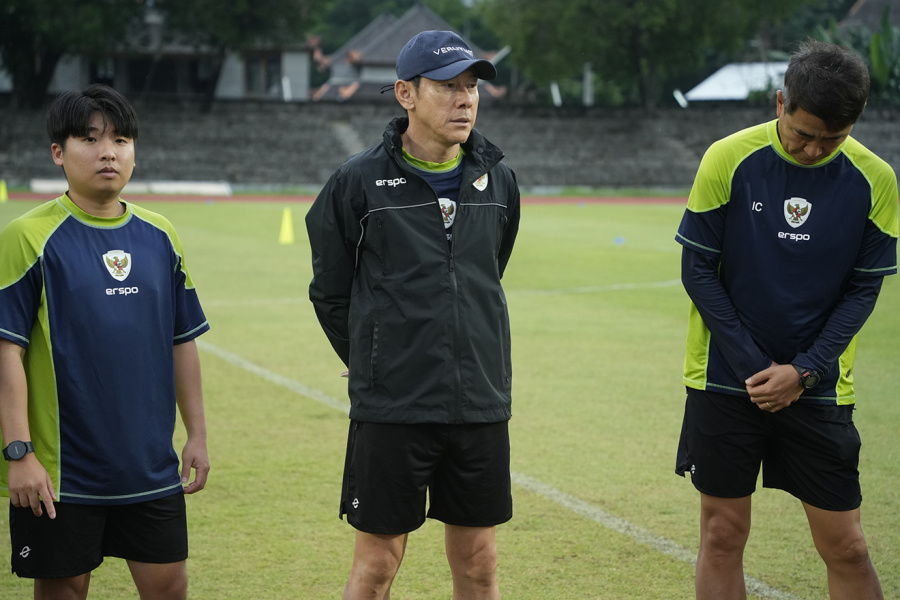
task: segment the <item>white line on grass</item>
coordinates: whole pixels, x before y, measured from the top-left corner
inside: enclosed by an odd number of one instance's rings
[[[696,564],[695,553],[674,542],[619,517],[612,515],[601,509],[530,477],[516,472],[511,472],[512,481],[518,486],[547,499],[568,510],[591,520],[611,530],[624,535],[661,553],[691,564]],[[228,362],[269,382],[283,387],[345,414],[349,414],[349,403],[337,399],[325,393],[280,375],[257,365],[241,357],[198,338],[197,343],[199,348]],[[768,600],[802,600],[801,598],[768,585],[745,574],[747,592]]]
[[[215,355],[229,363],[256,375],[267,381],[286,388],[345,414],[349,414],[349,403],[343,402],[323,392],[304,385],[259,366],[245,359],[202,340],[198,339],[197,344],[200,349]]]
[[[530,477],[513,471],[512,480],[516,485],[552,501],[576,514],[580,515],[616,532],[623,534],[640,543],[649,546],[658,552],[671,556],[681,561],[696,565],[696,553],[683,547],[672,541],[619,517],[612,515],[601,509]],[[767,599],[776,600],[801,600],[800,598],[789,593],[770,586],[745,574],[745,582],[748,593]]]

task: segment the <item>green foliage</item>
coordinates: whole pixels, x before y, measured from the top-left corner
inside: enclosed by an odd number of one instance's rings
[[[864,27],[842,31],[833,20],[827,29],[823,27],[818,27],[816,37],[822,40],[829,41],[847,46],[856,51],[865,61],[870,72],[872,88],[869,99],[893,105],[900,105],[900,28],[891,25],[890,16],[891,6],[886,5],[881,20],[879,29],[873,33]]]
[[[717,0],[627,0],[622,2],[587,0],[483,0],[478,6],[486,20],[504,43],[512,46],[511,60],[535,83],[542,85],[576,76],[585,62],[589,62],[603,79],[617,83],[625,90],[636,85],[642,104],[652,106],[661,95],[663,82],[697,69],[710,49],[732,53],[741,48],[746,40],[753,36],[765,19],[780,20],[808,0],[742,0],[728,3]]]
[[[889,19],[891,7],[886,5],[882,18],[880,30],[872,34],[869,45],[869,59],[876,92],[895,101],[900,103],[900,28],[892,27]]]
[[[0,60],[12,79],[14,103],[21,108],[38,109],[43,105],[46,91],[57,64],[64,53],[83,54],[93,58],[108,54],[110,49],[127,44],[129,27],[138,22],[143,13],[143,4],[132,0],[4,0],[0,6]]]
[[[744,56],[748,61],[784,61],[789,59],[790,52],[796,47],[797,43],[813,36],[818,27],[825,26],[831,21],[843,19],[857,0],[808,0],[781,21],[764,20],[758,33],[749,43],[745,49]]]
[[[166,17],[165,31],[170,37],[197,47],[225,47],[238,52],[261,45],[297,44],[303,42],[306,32],[325,9],[326,0],[231,0],[224,2],[217,0],[169,0],[157,2],[157,7]]]
[[[147,27],[144,20],[150,3],[142,0],[5,0],[0,7],[0,58],[11,75],[14,96],[19,106],[37,108],[41,106],[56,65],[63,54],[83,55],[89,58],[109,57],[116,51],[127,50],[145,40]],[[158,0],[151,5],[164,16],[163,41],[175,41],[206,50],[221,59],[226,49],[239,52],[258,45],[287,44],[302,44],[307,30],[323,9],[326,0],[236,0],[225,2],[214,0]],[[210,94],[217,82],[211,81]]]

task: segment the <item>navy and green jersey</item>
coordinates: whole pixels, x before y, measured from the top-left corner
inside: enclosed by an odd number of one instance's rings
[[[891,167],[850,136],[832,155],[812,166],[803,166],[790,157],[779,142],[777,120],[743,130],[713,144],[702,159],[676,239],[685,249],[683,280],[692,300],[683,381],[689,387],[746,396],[745,379],[775,362],[814,368],[824,374],[819,385],[805,392],[801,399],[807,402],[853,404],[853,367],[857,334],[874,306],[883,276],[897,273],[898,193],[896,177]]]
[[[181,244],[171,224],[162,216],[124,202],[125,215],[115,218],[99,218],[83,212],[66,195],[39,206],[9,224],[0,234],[0,336],[26,348],[24,361],[28,386],[28,413],[30,432],[37,456],[49,473],[60,501],[85,504],[133,503],[166,496],[181,490],[179,460],[172,443],[176,417],[173,346],[190,340],[209,329],[184,262]],[[0,493],[9,494],[6,461],[0,465]]]

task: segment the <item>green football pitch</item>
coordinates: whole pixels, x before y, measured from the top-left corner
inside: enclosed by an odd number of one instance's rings
[[[689,481],[674,474],[674,457],[684,399],[681,375],[688,302],[679,280],[680,248],[673,239],[684,206],[680,203],[594,202],[573,198],[570,203],[524,203],[519,238],[504,279],[512,322],[514,378],[511,425],[514,519],[498,528],[499,576],[503,597],[517,600],[684,599],[693,597],[693,563],[698,541],[699,498]],[[215,201],[201,202],[148,202],[143,205],[170,217],[182,239],[189,267],[213,330],[200,339],[212,471],[206,490],[188,498],[191,556],[188,562],[191,599],[332,599],[340,596],[351,563],[353,530],[337,516],[347,425],[346,380],[338,376],[343,368],[321,332],[306,294],[312,271],[303,220],[308,203]],[[855,418],[862,437],[863,524],[886,597],[900,597],[900,456],[895,442],[900,420],[897,373],[900,326],[900,277],[889,277],[876,310],[861,335],[856,368],[858,407]],[[827,598],[824,568],[811,542],[800,502],[780,491],[758,489],[754,497],[754,523],[744,562],[752,598]],[[407,554],[391,593],[394,600],[450,598],[450,583],[441,524],[429,522],[410,536]],[[125,564],[110,558],[93,574],[91,598],[136,598]],[[30,582],[8,574],[0,576],[0,599],[30,598]],[[14,200],[0,205],[0,226],[37,203]],[[286,208],[293,221],[294,244],[280,244]],[[9,549],[5,510],[0,518],[0,545]],[[179,429],[175,448],[184,442]]]

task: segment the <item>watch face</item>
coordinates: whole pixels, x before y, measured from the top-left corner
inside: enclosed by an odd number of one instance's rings
[[[7,448],[7,454],[10,460],[17,460],[22,458],[26,453],[26,447],[24,443],[20,441],[16,441],[11,443]]]
[[[819,382],[820,378],[818,374],[814,371],[808,371],[803,377],[803,386],[808,389],[816,386]]]

